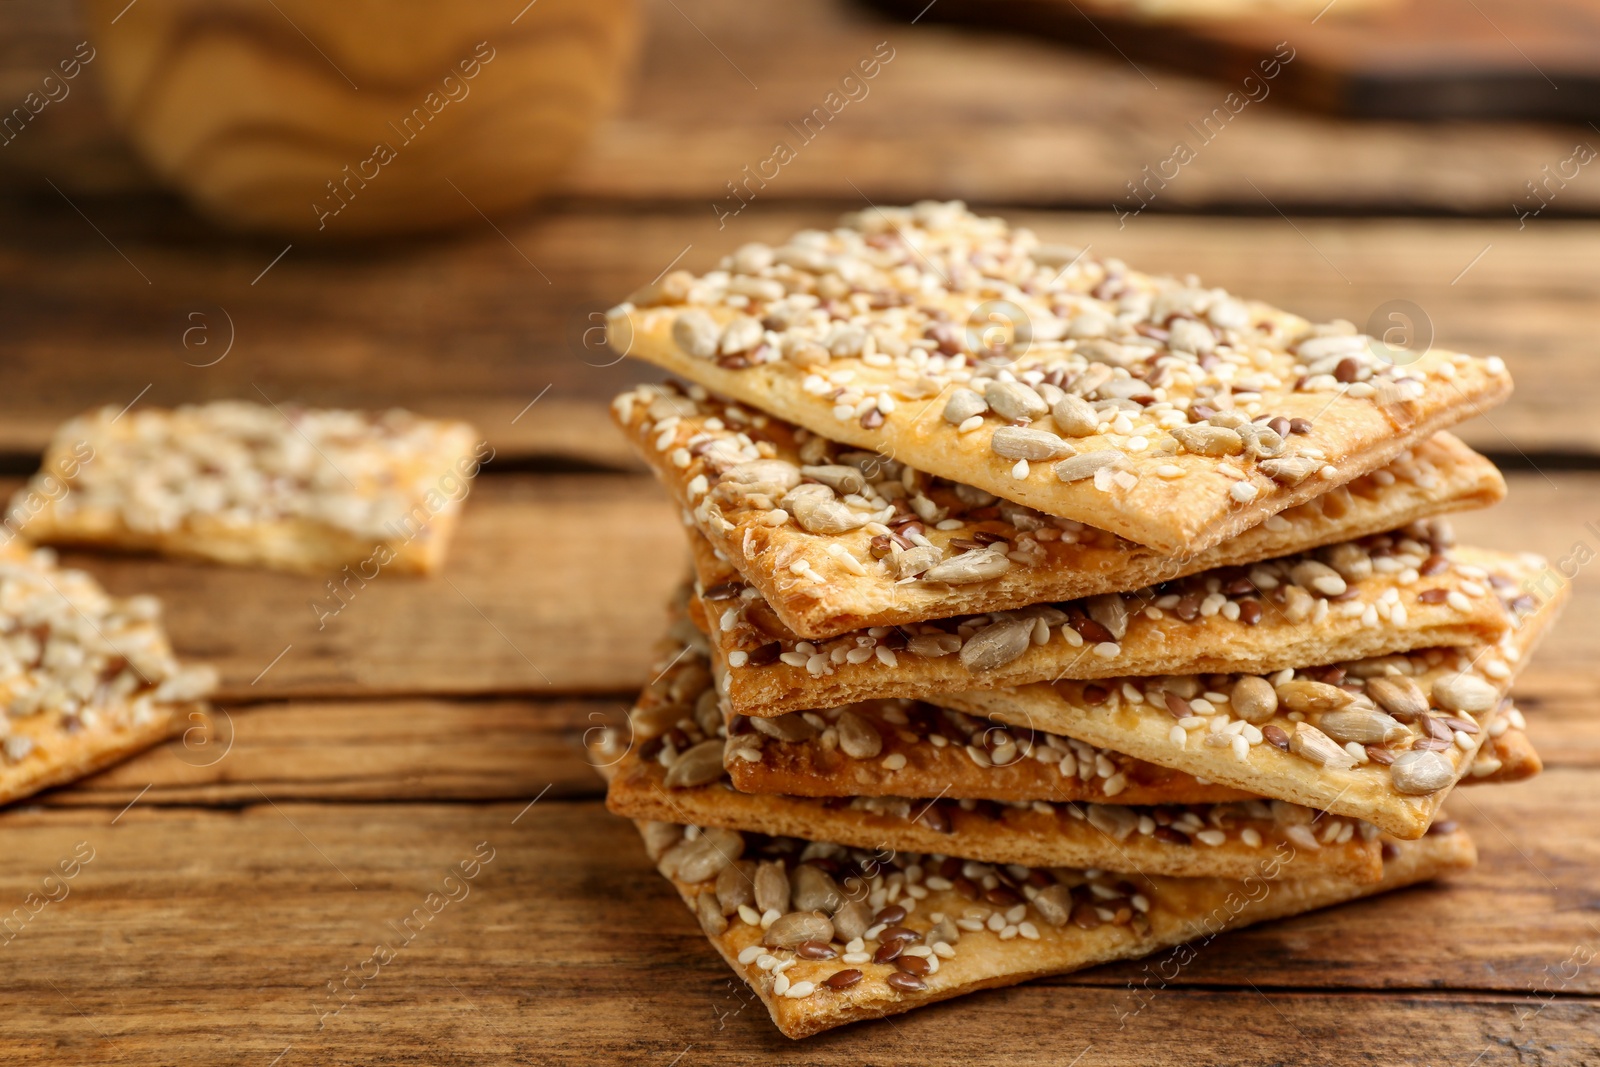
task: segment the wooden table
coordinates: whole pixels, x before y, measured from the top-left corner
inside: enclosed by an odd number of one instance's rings
[[[1104,967],[790,1044],[712,953],[623,820],[608,816],[577,744],[586,728],[618,720],[642,681],[681,551],[673,508],[627,457],[601,406],[618,385],[647,374],[584,346],[588,318],[675,262],[704,269],[730,248],[871,203],[961,195],[1136,264],[1182,271],[1313,314],[1365,321],[1386,300],[1413,300],[1444,344],[1507,357],[1518,377],[1517,398],[1465,432],[1509,466],[1511,501],[1457,524],[1473,540],[1566,556],[1578,542],[1600,552],[1600,425],[1593,349],[1600,179],[1575,180],[1549,212],[1520,228],[1511,208],[1525,182],[1593,132],[1555,127],[1359,125],[1262,104],[1217,141],[1155,209],[1120,223],[1110,204],[1222,86],[1009,38],[888,24],[832,0],[807,0],[762,13],[734,0],[655,0],[639,87],[547,210],[454,237],[336,250],[217,235],[142,183],[84,97],[5,165],[0,213],[0,465],[13,489],[58,419],[90,405],[163,404],[220,396],[407,407],[473,418],[495,446],[444,574],[431,580],[382,577],[318,630],[313,579],[141,560],[70,556],[118,593],[159,593],[181,654],[220,666],[225,700],[206,728],[89,780],[0,813],[0,917],[41,887],[57,861],[93,850],[62,897],[3,935],[6,1060],[72,1063],[752,1063],[1275,1063],[1580,1064],[1600,1060],[1600,728],[1599,587],[1584,569],[1565,619],[1517,690],[1548,770],[1531,784],[1460,792],[1449,808],[1478,838],[1481,866],[1447,882],[1223,937],[1123,1026],[1141,964]],[[711,204],[856,62],[887,39],[896,52],[878,80],[740,214],[719,227]],[[460,862],[492,853],[461,900],[448,904],[389,965],[331,995]],[[58,8],[19,0],[0,87],[20,84],[72,29]]]

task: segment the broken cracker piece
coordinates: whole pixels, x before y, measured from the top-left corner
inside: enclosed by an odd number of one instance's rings
[[[7,525],[34,542],[157,553],[321,575],[351,564],[363,570],[428,573],[439,570],[472,476],[493,453],[469,424],[428,419],[398,409],[378,414],[223,401],[200,405],[119,412],[109,407],[67,421],[55,433],[40,472],[11,500]]]

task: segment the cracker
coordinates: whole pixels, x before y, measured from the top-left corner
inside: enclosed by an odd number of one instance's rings
[[[671,385],[644,385],[613,402],[613,413],[633,445],[720,557],[734,565],[792,632],[811,640],[853,630],[955,615],[984,613],[1139,588],[1198,571],[1282,556],[1397,528],[1443,511],[1486,506],[1503,498],[1505,483],[1493,465],[1448,434],[1438,434],[1381,468],[1269,519],[1204,552],[1167,555],[1073,520],[1052,518],[977,489],[919,473],[894,460],[836,444],[695,388],[686,392]],[[839,507],[789,513],[778,504],[804,477],[814,493],[830,485],[843,493]]]
[[[1542,760],[1526,734],[1523,714],[1508,698],[1486,728],[1488,736],[1479,749],[1472,763],[1458,784],[1504,784],[1527,780],[1543,772]]]
[[[1269,681],[1244,675],[1127,679],[1112,684],[1069,681],[947,694],[940,701],[964,711],[1072,737],[1252,793],[1365,820],[1398,837],[1415,838],[1425,832],[1450,788],[1468,770],[1487,734],[1488,710],[1498,706],[1515,674],[1558,613],[1566,588],[1549,600],[1526,606],[1517,582],[1539,572],[1531,559],[1516,568],[1503,559],[1499,565],[1512,574],[1507,594],[1517,606],[1517,625],[1497,644],[1461,649],[1433,649],[1278,674]],[[1386,732],[1389,741],[1358,744],[1352,735],[1367,730]],[[1412,747],[1438,748],[1433,757],[1407,755]],[[1257,694],[1277,687],[1271,700],[1238,688],[1242,681]],[[1211,743],[1228,732],[1241,738]],[[1291,713],[1291,700],[1304,710]]]
[[[396,409],[381,414],[269,406],[227,401],[178,408],[119,411],[108,407],[67,421],[54,435],[40,472],[12,499],[6,526],[35,542],[158,553],[321,575],[349,565],[368,581],[380,570],[426,574],[440,569],[471,478],[492,453],[468,424],[427,419]]]
[[[1181,966],[1222,933],[1407,886],[1474,864],[1476,849],[1463,830],[1432,834],[1420,841],[1385,843],[1381,881],[1368,882],[1328,875],[1270,881],[1256,874],[1240,880],[1116,876],[1063,869],[1023,871],[931,856],[875,852],[791,839],[764,840],[717,829],[703,833],[672,824],[638,822],[648,853],[696,916],[712,945],[766,1006],[780,1032],[799,1039],[845,1024],[897,1014],[969,992],[1147,955],[1175,945],[1171,961]],[[771,903],[820,905],[818,914],[754,911],[757,885]],[[968,886],[986,893],[975,900],[959,890]],[[793,944],[798,933],[816,934],[812,942]],[[766,940],[788,942],[792,947],[764,946]]]
[[[731,782],[740,792],[825,797],[887,796],[964,798],[1014,802],[1045,800],[1140,805],[1225,803],[1254,797],[1246,791],[1199,781],[1189,775],[1056,734],[1014,727],[920,701],[875,701],[757,720],[736,716],[731,726],[725,765]],[[769,724],[782,733],[772,737]]]
[[[1121,262],[1039,245],[1030,232],[970,214],[958,203],[859,212],[830,233],[806,231],[775,250],[748,244],[705,277],[672,272],[607,315],[612,346],[818,434],[1169,553],[1197,553],[1390,461],[1436,432],[1507,398],[1512,385],[1503,363],[1434,349],[1416,355],[1355,334],[1348,322],[1316,326],[1297,316],[1178,280],[1129,271]]]
[[[160,604],[152,597],[111,598],[88,573],[58,568],[49,549],[26,553],[12,546],[0,549],[0,683],[7,713],[0,738],[0,803],[8,803],[54,786],[78,779],[164,741],[180,729],[217,682],[210,667],[183,667],[177,662],[159,622]]]
[[[1059,678],[1091,679],[1176,673],[1259,672],[1362,658],[1430,646],[1478,645],[1496,640],[1509,624],[1498,598],[1483,585],[1481,567],[1515,566],[1518,557],[1478,553],[1463,572],[1439,524],[1418,524],[1407,531],[1334,545],[1312,557],[1293,557],[1207,572],[1146,589],[1006,613],[950,618],[854,632],[815,644],[792,635],[752,587],[744,586],[698,535],[691,535],[705,616],[733,711],[763,716],[889,697],[941,700],[944,693],[975,688],[991,689]]]
[[[1023,803],[893,797],[830,799],[740,793],[730,787],[723,764],[723,728],[719,717],[702,709],[705,670],[691,654],[678,655],[641,696],[625,734],[607,729],[592,737],[595,761],[608,775],[607,808],[628,817],[840,842],[857,847],[940,853],[990,862],[1043,866],[1069,866],[1181,876],[1247,877],[1274,853],[1299,851],[1302,859],[1286,874],[1296,877],[1328,872],[1373,880],[1380,876],[1379,842],[1374,828],[1287,804],[1251,800],[1240,803],[1149,808],[1041,800]]]
[[[725,763],[730,783],[741,792],[826,797],[886,796],[963,798],[1018,802],[1038,800],[1142,805],[1225,803],[1253,798],[1253,794],[1057,734],[1002,723],[922,702],[885,700],[764,719],[733,717]],[[1542,765],[1520,727],[1521,713],[1508,706],[1485,724],[1489,736],[1462,783],[1517,782],[1538,774]]]

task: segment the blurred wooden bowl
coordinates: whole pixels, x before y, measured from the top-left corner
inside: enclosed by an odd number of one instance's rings
[[[619,98],[639,34],[635,0],[536,0],[518,13],[517,2],[442,4],[420,0],[176,0],[87,0],[101,74],[115,119],[161,178],[183,192],[206,214],[231,227],[334,238],[438,228],[524,204],[544,191]]]

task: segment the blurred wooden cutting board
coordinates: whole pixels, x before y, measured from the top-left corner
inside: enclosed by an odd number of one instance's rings
[[[1300,106],[1361,117],[1419,119],[1464,118],[1586,120],[1600,116],[1600,3],[1595,0],[1288,0],[933,0],[866,0],[896,16],[1021,31],[1120,54],[1135,64],[1158,63],[1237,85],[1285,41],[1295,54],[1270,89]],[[1158,83],[1160,71],[1145,72]]]

